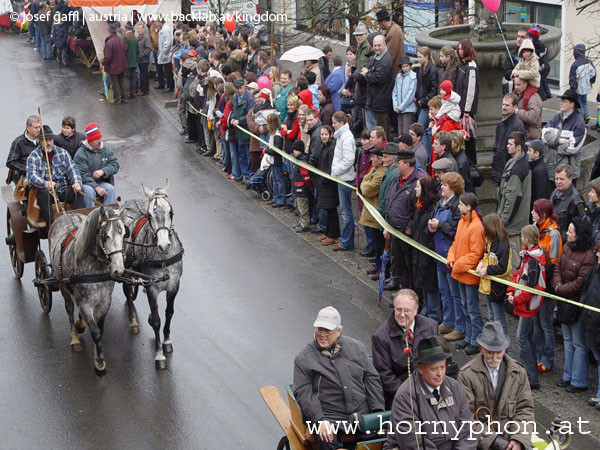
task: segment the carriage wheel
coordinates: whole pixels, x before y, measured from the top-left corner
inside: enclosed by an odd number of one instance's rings
[[[19,258],[17,252],[16,243],[11,224],[11,218],[10,211],[7,207],[6,224],[7,235],[6,242],[9,249],[9,253],[12,267],[14,272],[17,279],[21,279],[23,275],[24,269],[24,264]]]
[[[43,250],[37,250],[35,257],[35,268],[36,278],[39,280],[47,279],[51,277],[51,271],[44,254]],[[51,310],[52,306],[52,290],[50,286],[41,283],[37,288],[40,304],[44,312],[48,314]]]
[[[136,299],[138,294],[139,286],[136,284],[131,284],[123,283],[123,291],[126,297],[127,298],[131,298],[132,301]]]
[[[288,438],[285,436],[283,437],[282,437],[278,444],[277,449],[278,450],[290,450],[290,447]]]

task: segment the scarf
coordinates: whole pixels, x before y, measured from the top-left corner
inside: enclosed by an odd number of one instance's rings
[[[533,96],[538,90],[538,88],[528,84],[528,85],[524,92],[522,97],[523,103],[523,109],[527,111],[529,101],[532,95]]]
[[[417,208],[418,212],[421,212],[423,210],[423,206],[424,206],[422,201],[421,198],[418,198],[417,201]]]

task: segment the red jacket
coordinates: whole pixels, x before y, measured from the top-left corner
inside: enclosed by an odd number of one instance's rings
[[[280,133],[282,137],[288,140],[294,141],[300,139],[301,133],[299,123],[295,115],[293,121],[290,125],[290,117],[289,114],[285,124],[286,126],[286,130],[282,129]]]
[[[523,249],[521,263],[518,269],[514,272],[511,282],[533,288],[545,292],[546,288],[546,273],[545,268],[546,262],[546,258],[539,245],[529,249]],[[507,294],[513,294],[513,299],[514,313],[521,317],[532,317],[536,315],[542,304],[543,298],[542,296],[534,294],[509,286],[507,290]]]
[[[227,101],[226,105],[223,112],[223,115],[220,120],[219,120],[221,124],[220,131],[220,138],[224,138],[225,134],[228,129],[228,122],[229,116],[231,113],[233,106],[232,102],[231,101]]]

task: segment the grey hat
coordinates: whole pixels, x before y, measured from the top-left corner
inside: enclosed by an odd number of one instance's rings
[[[494,352],[498,352],[506,350],[509,346],[510,340],[505,334],[501,323],[497,321],[490,321],[485,324],[481,333],[477,339],[477,343],[487,350]]]
[[[353,35],[361,35],[366,34],[369,32],[364,24],[365,23],[359,22],[355,29],[355,30],[353,33]]]
[[[441,170],[447,172],[448,172],[452,171],[453,167],[452,161],[448,158],[440,158],[438,159],[432,163],[432,167],[434,171],[437,170]]]
[[[536,151],[540,153],[540,155],[543,155],[545,150],[544,146],[544,142],[540,139],[534,139],[526,142],[526,146],[532,148]]]

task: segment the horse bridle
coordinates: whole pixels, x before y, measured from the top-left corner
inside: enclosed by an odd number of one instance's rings
[[[154,240],[156,240],[158,232],[165,229],[168,233],[170,240],[174,229],[173,222],[173,218],[174,214],[172,206],[167,200],[170,208],[169,213],[171,220],[171,226],[169,227],[163,226],[165,225],[159,227],[155,230],[153,227],[151,218],[150,209],[153,202],[159,198],[168,198],[168,195],[163,193],[155,193],[151,198],[148,204],[148,208],[146,214],[147,219],[150,223],[150,228],[152,232]]]
[[[120,253],[124,254],[124,247],[125,243],[123,239],[123,245],[121,249],[119,250],[115,250],[111,252],[108,252],[103,245],[100,246],[106,258],[106,259],[110,261],[110,257],[113,255]],[[109,222],[111,221],[122,220],[121,216],[113,216],[102,219],[102,222]],[[104,229],[100,228],[99,233],[99,235],[102,241],[104,241],[105,235]]]

